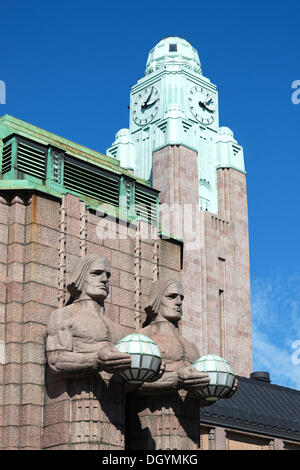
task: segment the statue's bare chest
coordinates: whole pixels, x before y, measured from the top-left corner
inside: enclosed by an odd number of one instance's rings
[[[163,334],[157,334],[153,338],[158,345],[161,353],[164,360],[181,361],[184,356],[184,348],[182,342],[179,338],[175,336],[171,336]]]
[[[73,337],[86,342],[96,342],[109,341],[110,339],[109,331],[106,324],[101,316],[93,312],[89,313],[82,314],[75,314],[69,319],[69,323],[72,334]]]

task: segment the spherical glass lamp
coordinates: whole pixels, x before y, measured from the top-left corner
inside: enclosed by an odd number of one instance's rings
[[[159,372],[162,359],[162,356],[156,343],[145,335],[137,334],[130,334],[116,343],[115,347],[121,352],[130,354],[132,362],[130,368],[119,373],[127,382],[134,384],[140,384],[152,378]]]
[[[234,383],[235,375],[231,366],[226,360],[216,355],[205,355],[197,360],[192,364],[198,371],[209,374],[210,380],[210,384],[196,392],[198,396],[209,401],[213,402],[225,396],[232,390]]]

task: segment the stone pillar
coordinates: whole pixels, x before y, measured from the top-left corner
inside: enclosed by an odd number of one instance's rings
[[[183,239],[184,243],[182,277],[185,293],[184,311],[182,323],[182,334],[198,345],[200,355],[211,353],[221,355],[231,363],[237,375],[249,376],[252,367],[249,255],[246,181],[244,174],[232,169],[222,168],[217,170],[218,184],[219,213],[215,214],[199,210],[198,197],[198,182],[197,153],[183,146],[173,146],[169,145],[153,153],[153,186],[160,191],[161,202],[170,206],[177,204],[177,208],[171,216],[170,231],[167,218],[162,218],[162,230]],[[183,220],[175,215],[176,210],[180,215],[184,214]],[[191,224],[187,211],[191,210]]]
[[[43,448],[57,450],[124,450],[125,420],[125,410],[124,406],[125,396],[121,380],[110,380],[111,376],[104,373],[85,378],[63,379],[57,379],[47,369],[46,384],[46,396],[44,426],[44,437]]]
[[[252,370],[252,338],[251,321],[249,248],[247,194],[245,174],[231,168],[221,168],[217,170],[218,181],[219,214],[229,225],[228,243],[224,252],[225,266],[225,279],[227,294],[224,292],[226,323],[226,329],[224,337],[226,358],[234,365],[237,374],[249,376]],[[229,262],[227,266],[226,257]]]
[[[202,299],[200,293],[203,288],[203,274],[201,270],[201,264],[204,229],[203,213],[198,208],[198,178],[197,153],[187,147],[176,145],[169,145],[153,153],[153,186],[161,191],[160,200],[162,205],[161,220],[163,232],[184,240],[184,246],[181,276],[185,294],[184,309],[182,324],[182,332],[191,341],[196,343],[203,350],[202,344],[204,340],[202,336],[204,329],[202,311],[203,313]]]
[[[50,312],[58,306],[58,288],[57,284],[58,274],[58,240],[59,218],[59,201],[33,194],[27,207],[26,216],[24,283],[24,294],[22,336],[19,340],[23,351],[22,398],[22,415],[21,432],[24,436],[20,447],[41,449],[43,445],[43,426],[45,391],[44,383],[45,367],[45,336],[46,326]]]
[[[284,444],[282,440],[277,438],[276,437],[273,441],[273,449],[276,450],[284,450]]]
[[[180,393],[172,395],[142,396],[132,393],[127,396],[126,401],[126,450],[196,450],[200,448],[200,431],[199,408],[198,400],[191,398],[185,393]]]
[[[1,227],[2,236],[7,232],[7,267],[5,283],[3,289],[6,293],[5,330],[5,362],[3,380],[4,389],[2,422],[5,427],[3,434],[2,449],[40,449],[42,444],[43,424],[44,380],[44,367],[45,363],[44,342],[45,326],[47,322],[47,314],[57,306],[56,271],[56,249],[44,243],[45,234],[51,224],[55,225],[55,203],[45,198],[38,201],[36,195],[29,199],[25,192],[10,197],[10,205],[5,207],[4,211],[7,216],[5,229]]]
[[[0,197],[0,270],[1,273],[0,278],[0,328],[1,334],[0,338],[2,351],[0,363],[0,402],[1,406],[0,413],[1,418],[0,423],[0,448],[3,449],[5,445],[9,445],[12,449],[16,443],[4,436],[4,429],[6,428],[12,432],[14,423],[12,415],[14,412],[12,406],[16,409],[16,404],[11,406],[6,404],[7,396],[6,397],[5,377],[7,368],[5,364],[8,358],[8,353],[11,357],[11,345],[8,347],[6,343],[6,322],[8,305],[7,304],[7,290],[6,286],[7,276],[8,250],[8,243],[9,233],[8,228],[9,206],[9,202],[8,198]],[[14,308],[10,305],[10,312]],[[18,411],[14,411],[18,416]]]
[[[219,427],[215,427],[210,429],[210,450],[226,450],[226,433],[224,428]]]

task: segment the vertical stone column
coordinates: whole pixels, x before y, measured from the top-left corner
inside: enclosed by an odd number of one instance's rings
[[[171,217],[170,231],[164,222],[169,219],[162,217],[163,231],[172,233],[175,237],[182,238],[184,242],[182,277],[185,293],[184,313],[182,323],[182,334],[197,344],[201,355],[209,353],[222,355],[231,363],[236,373],[248,376],[252,368],[250,295],[249,256],[247,201],[245,174],[232,169],[222,168],[217,170],[218,184],[219,214],[214,214],[198,210],[198,182],[197,153],[182,146],[168,146],[153,153],[153,186],[161,191],[160,195],[162,204],[168,204],[171,209],[177,207]],[[193,207],[191,224],[187,223],[189,207]],[[198,244],[193,243],[192,232],[198,234]],[[173,215],[177,211],[179,218]]]
[[[7,303],[6,307],[5,330],[5,356],[4,379],[4,400],[3,417],[4,423],[3,447],[6,449],[19,449],[24,443],[24,432],[21,428],[23,407],[22,409],[23,394],[27,387],[23,386],[22,381],[23,351],[22,344],[22,327],[24,312],[23,308],[24,304],[23,292],[25,253],[25,215],[26,209],[24,200],[17,196],[11,199],[7,221],[8,248],[6,285],[7,295],[6,299]]]
[[[210,440],[209,438],[210,443],[209,450],[226,450],[226,433],[224,428],[218,427],[214,427],[216,428],[212,428],[209,430],[209,434]]]
[[[0,366],[0,406],[1,404],[0,413],[0,448],[3,449],[6,444],[12,444],[12,449],[17,442],[8,441],[6,435],[4,439],[4,431],[6,426],[9,426],[14,424],[12,416],[13,410],[9,411],[10,406],[5,404],[5,382],[7,354],[6,333],[7,303],[7,287],[6,289],[7,275],[8,249],[8,230],[9,204],[8,199],[4,197],[0,197],[0,273],[1,271],[0,280],[0,329],[1,333],[0,340],[1,353]],[[8,415],[5,419],[5,411],[8,410]],[[10,345],[9,350],[12,349]],[[9,353],[11,355],[10,350]]]
[[[203,241],[204,225],[203,214],[198,208],[199,204],[198,199],[198,174],[197,153],[189,148],[177,145],[169,145],[153,153],[153,186],[160,191],[160,198],[163,209],[161,216],[162,231],[184,240],[183,263],[181,276],[185,293],[182,327],[183,334],[202,348],[203,338],[203,316],[202,299],[200,294],[202,287],[202,277],[200,260]]]
[[[48,313],[57,306],[57,281],[56,250],[51,243],[55,238],[45,244],[48,237],[49,224],[55,224],[52,202],[45,199],[39,201],[34,194],[30,200],[24,193],[11,196],[10,207],[1,205],[1,210],[6,224],[5,229],[0,232],[5,235],[7,242],[7,267],[5,285],[0,292],[6,291],[5,332],[5,362],[3,378],[4,393],[3,398],[3,424],[6,430],[3,434],[2,447],[6,449],[40,449],[42,445],[44,389],[44,373],[45,357],[44,350],[45,328]]]
[[[43,448],[43,428],[45,393],[45,386],[44,381],[46,360],[45,355],[45,334],[49,316],[52,310],[58,307],[59,248],[59,201],[34,194],[27,208],[26,221],[25,265],[24,286],[24,306],[22,342],[22,360],[23,364],[22,375],[22,424],[21,431],[24,437],[21,443],[21,448]]]
[[[222,168],[218,170],[218,187],[219,207],[220,215],[225,216],[230,226],[228,241],[224,258],[227,258],[225,262],[226,266],[226,283],[227,295],[225,294],[226,334],[224,339],[226,346],[226,356],[233,365],[237,374],[248,376],[252,370],[252,344],[251,321],[250,288],[249,249],[246,175],[231,168]]]
[[[200,448],[200,429],[199,408],[198,401],[180,392],[181,393],[170,395],[146,396],[131,394],[127,397],[127,414],[130,418],[127,423],[126,436],[126,450],[196,450]]]

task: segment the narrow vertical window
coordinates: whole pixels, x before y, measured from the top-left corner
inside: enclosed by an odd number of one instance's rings
[[[224,355],[224,328],[224,306],[225,308],[224,299],[224,290],[219,289],[219,338],[220,356],[223,357]]]

